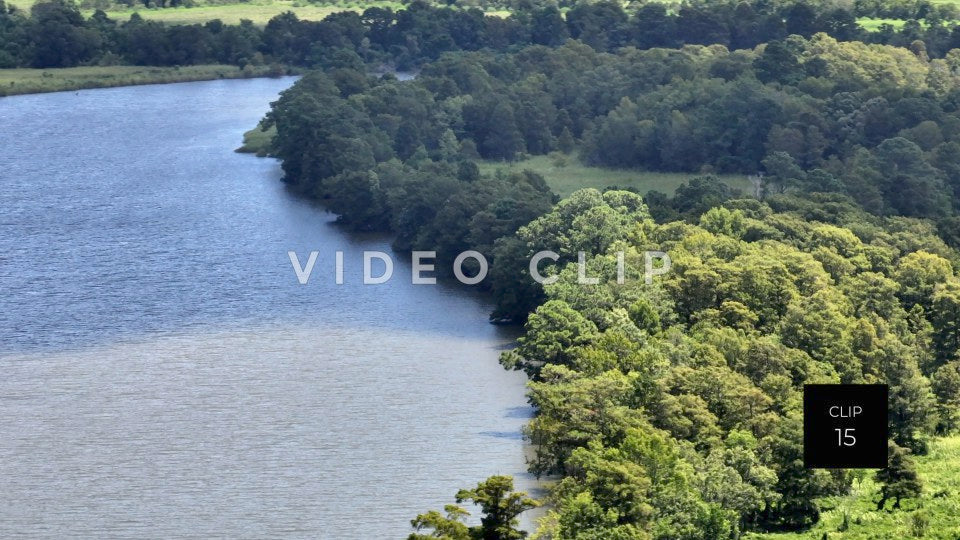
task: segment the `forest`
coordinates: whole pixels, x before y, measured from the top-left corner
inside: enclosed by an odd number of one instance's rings
[[[235,25],[213,19],[201,24],[165,24],[134,13],[122,21],[109,18],[103,9],[96,9],[86,18],[73,0],[39,0],[27,11],[0,0],[0,68],[28,67],[49,68],[95,65],[141,65],[164,66],[220,63],[239,66],[269,64],[306,68],[327,68],[346,52],[369,64],[388,63],[406,70],[437,59],[446,52],[487,50],[506,51],[529,45],[559,46],[572,37],[599,52],[614,52],[621,48],[677,48],[686,45],[721,45],[735,51],[794,36],[809,38],[821,32],[838,40],[923,49],[930,58],[943,58],[951,49],[960,48],[960,28],[952,22],[957,15],[954,4],[932,4],[925,1],[878,4],[859,0],[852,5],[826,0],[799,2],[792,0],[702,0],[672,4],[656,2],[623,5],[613,2],[541,2],[530,0],[439,6],[416,0],[397,10],[386,7],[369,7],[361,12],[349,11],[337,12],[320,21],[299,20],[291,11],[274,17],[262,26],[247,20]],[[859,16],[893,16],[906,18],[900,27],[885,23],[870,31],[858,24]],[[508,16],[488,16],[482,8],[503,8]]]
[[[308,75],[278,101],[262,126],[278,128],[273,151],[282,160],[288,183],[326,203],[348,226],[395,232],[397,249],[430,249],[451,257],[465,249],[477,249],[494,257],[493,274],[498,317],[522,320],[545,297],[524,278],[510,279],[527,256],[516,247],[525,244],[510,235],[554,202],[545,181],[533,173],[479,177],[476,158],[510,160],[524,154],[577,153],[586,162],[612,167],[690,172],[692,180],[672,198],[662,193],[644,193],[649,212],[659,220],[691,219],[736,194],[710,173],[738,173],[755,177],[757,197],[815,192],[849,199],[872,215],[929,218],[937,237],[952,247],[957,245],[956,201],[960,182],[960,117],[955,113],[957,71],[948,60],[931,60],[905,49],[834,40],[820,33],[809,40],[796,37],[752,51],[731,51],[715,46],[687,46],[679,50],[627,48],[604,54],[574,40],[558,47],[529,46],[514,53],[472,52],[449,55],[424,66],[415,82],[400,82],[388,76],[376,80],[347,65]]]
[[[323,202],[347,228],[392,232],[397,250],[435,250],[440,260],[474,248],[492,259],[489,289],[498,306],[491,319],[525,324],[517,348],[502,354],[503,366],[529,374],[529,399],[538,412],[525,433],[536,450],[530,472],[555,480],[537,539],[740,538],[743,534],[809,530],[820,521],[819,499],[848,496],[864,476],[856,471],[803,468],[801,393],[804,383],[882,383],[890,385],[889,467],[875,474],[874,513],[910,513],[919,535],[947,538],[960,530],[947,514],[930,517],[910,501],[930,499],[915,464],[939,438],[956,432],[960,418],[960,289],[957,227],[959,50],[931,55],[921,41],[906,47],[849,40],[815,32],[733,50],[721,44],[653,48],[593,46],[581,39],[495,50],[447,52],[423,64],[415,81],[369,76],[353,54],[305,76],[281,96],[263,122],[292,189]],[[540,153],[625,169],[689,172],[690,180],[674,193],[584,189],[558,201],[545,178],[531,171],[481,175],[477,160],[513,160]],[[522,538],[514,518],[533,504],[501,477],[457,494],[457,502],[481,501],[482,525],[466,526],[464,507],[454,505],[416,517],[412,538]],[[627,268],[642,269],[644,250],[666,250],[673,260],[672,270],[649,286],[638,274],[617,285],[614,253],[626,252]],[[557,251],[556,282],[542,287],[531,280],[525,265],[540,250]],[[714,175],[722,173],[751,176],[753,192],[736,192]],[[577,252],[587,252],[589,274],[602,277],[599,285],[578,284]],[[938,537],[923,524],[930,520],[954,526]]]

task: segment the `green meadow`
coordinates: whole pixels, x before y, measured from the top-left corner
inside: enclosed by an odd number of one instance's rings
[[[404,4],[398,1],[377,0],[338,1],[323,3],[311,3],[300,0],[253,0],[249,2],[221,4],[203,4],[192,7],[153,8],[140,7],[129,9],[109,9],[105,11],[111,19],[125,21],[136,12],[144,19],[162,22],[169,24],[202,24],[217,18],[227,24],[236,24],[245,19],[263,27],[274,16],[290,11],[303,20],[320,20],[333,13],[345,11],[354,11],[361,12],[370,7],[381,7],[399,10],[404,8]],[[29,9],[37,0],[10,0],[6,2],[25,10]],[[491,11],[490,15],[506,16],[510,13]],[[94,10],[84,9],[84,16],[90,16]]]
[[[20,94],[50,92],[79,89],[161,83],[181,82],[227,78],[241,78],[269,75],[269,68],[264,66],[241,70],[235,66],[223,65],[196,65],[179,67],[119,66],[99,66],[64,68],[32,69],[21,68],[13,69],[0,69],[0,96]]]
[[[612,169],[588,166],[581,163],[572,155],[535,156],[516,162],[477,161],[481,174],[493,175],[499,172],[506,174],[528,170],[535,172],[543,176],[553,191],[562,197],[566,197],[578,189],[590,187],[601,189],[614,186],[635,188],[640,194],[654,190],[673,195],[675,189],[697,175],[693,173],[670,173]],[[271,140],[276,132],[275,127],[262,132],[258,127],[246,132],[243,137],[243,144],[237,151],[265,156],[269,153]],[[743,175],[719,175],[720,179],[733,188],[748,192],[751,188],[749,180]]]
[[[542,175],[553,190],[563,198],[578,189],[590,187],[601,189],[612,186],[635,188],[641,194],[654,190],[672,195],[678,186],[699,175],[692,173],[674,173],[650,172],[622,169],[612,169],[588,166],[581,163],[572,155],[555,155],[549,156],[535,156],[521,161],[505,162],[483,161],[479,162],[481,173],[494,174],[499,170],[505,173],[530,170]],[[744,175],[718,175],[720,179],[733,188],[747,192],[752,188],[749,180]]]
[[[256,25],[265,25],[271,18],[288,11],[295,13],[298,18],[305,20],[320,20],[333,13],[344,11],[362,11],[369,7],[389,7],[396,10],[403,7],[399,2],[380,1],[344,2],[325,4],[312,4],[304,2],[285,0],[259,0],[247,3],[154,9],[107,10],[108,17],[119,20],[126,20],[135,12],[145,19],[159,21],[171,24],[187,24],[204,23],[210,20],[219,19],[228,24],[235,24],[244,19],[250,20]]]
[[[869,31],[877,31],[883,24],[888,24],[895,28],[899,29],[904,25],[906,21],[899,19],[864,18],[859,18],[857,21],[860,26]]]
[[[6,5],[12,5],[18,8],[22,9],[27,10],[34,4],[36,0],[5,0]]]
[[[261,130],[258,126],[244,133],[242,146],[236,149],[237,152],[244,153],[253,153],[260,157],[264,157],[269,155],[272,138],[276,133],[276,129],[273,125],[267,130]]]

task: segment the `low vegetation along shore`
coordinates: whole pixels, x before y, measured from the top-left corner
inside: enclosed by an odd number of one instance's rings
[[[264,66],[249,66],[243,69],[228,65],[196,65],[178,67],[118,66],[35,69],[0,69],[0,96],[122,86],[207,80],[244,78],[282,75],[286,72],[280,68]]]

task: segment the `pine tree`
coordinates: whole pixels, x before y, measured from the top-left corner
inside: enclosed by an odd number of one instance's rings
[[[454,132],[450,129],[446,129],[441,135],[438,142],[439,150],[439,157],[445,161],[456,161],[460,156],[460,144]]]
[[[487,136],[483,141],[481,149],[484,157],[512,161],[518,153],[525,151],[523,138],[517,126],[513,109],[505,100],[497,103],[490,113]]]
[[[908,449],[901,447],[890,441],[888,445],[888,467],[877,472],[876,479],[883,484],[881,491],[881,498],[877,506],[877,510],[883,509],[887,501],[893,499],[894,501],[893,509],[899,509],[903,498],[911,498],[919,496],[922,491],[922,484]]]
[[[558,140],[558,147],[563,154],[568,154],[572,152],[575,146],[575,141],[573,136],[569,129],[565,127],[560,134]]]

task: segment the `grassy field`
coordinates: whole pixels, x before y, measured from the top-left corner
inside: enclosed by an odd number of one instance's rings
[[[222,65],[198,65],[179,67],[111,66],[105,67],[85,67],[50,69],[0,69],[0,96],[105,87],[218,79],[223,78],[239,78],[268,75],[268,67],[258,67],[251,71],[243,71],[234,66]]]
[[[185,7],[154,9],[145,8],[129,9],[111,9],[106,12],[111,19],[125,21],[134,13],[139,13],[144,19],[158,21],[170,24],[201,24],[211,20],[218,19],[229,24],[235,24],[246,18],[258,25],[264,25],[275,16],[288,11],[295,13],[298,18],[305,20],[320,20],[333,13],[351,10],[361,12],[370,7],[382,7],[396,10],[403,9],[404,5],[398,1],[384,0],[347,0],[333,1],[320,4],[312,4],[302,0],[253,0],[249,2],[218,5],[201,5],[194,7]],[[25,10],[29,9],[37,0],[7,0],[8,3]],[[510,13],[490,11],[488,15],[505,16]],[[84,10],[84,16],[90,16],[94,10]]]
[[[859,18],[857,21],[860,26],[869,31],[875,31],[879,29],[882,24],[889,24],[895,28],[899,29],[904,25],[905,21],[900,19]]]
[[[12,5],[18,8],[22,9],[27,10],[34,4],[36,0],[5,0],[6,5]]]
[[[274,135],[276,134],[276,130],[275,126],[271,126],[268,130],[262,131],[258,126],[244,133],[242,146],[236,149],[237,152],[244,153],[253,153],[260,157],[264,157],[269,155],[271,143]]]
[[[933,442],[929,455],[916,457],[918,470],[924,485],[922,508],[918,501],[905,501],[901,511],[876,511],[876,502],[879,498],[879,486],[873,479],[873,470],[869,472],[860,486],[854,481],[854,491],[848,496],[821,499],[821,507],[825,509],[818,524],[810,530],[799,533],[783,534],[753,534],[744,536],[744,540],[805,540],[809,539],[854,540],[921,538],[933,540],[957,540],[960,536],[960,435]],[[922,532],[916,521],[926,521],[927,525]],[[845,531],[843,526],[845,514],[847,526]]]
[[[666,173],[608,169],[588,166],[581,164],[572,156],[564,156],[567,162],[565,166],[558,166],[550,156],[535,156],[525,160],[509,163],[490,161],[478,161],[481,173],[492,175],[501,170],[505,173],[531,170],[544,176],[552,190],[562,197],[566,197],[578,189],[589,187],[600,189],[612,186],[634,187],[642,194],[654,189],[671,195],[683,183],[696,176],[692,173]],[[276,131],[274,127],[265,132],[255,127],[244,134],[243,145],[236,151],[264,156],[269,153],[270,142]],[[719,175],[731,187],[747,192],[751,189],[750,183],[744,175]]]
[[[338,0],[320,4],[312,4],[302,0],[252,0],[248,2],[219,5],[201,5],[194,7],[186,7],[155,9],[142,8],[136,9],[113,9],[106,11],[109,17],[116,20],[126,20],[134,13],[139,13],[144,19],[153,20],[174,24],[204,23],[210,20],[219,19],[226,23],[234,24],[243,19],[248,19],[259,25],[266,24],[272,17],[287,11],[292,11],[302,20],[320,20],[332,13],[347,10],[362,11],[369,7],[389,7],[395,10],[404,8],[399,1],[377,0]],[[859,18],[858,23],[867,30],[875,31],[883,24],[890,24],[896,28],[902,27],[905,21],[898,19]],[[38,0],[6,0],[8,4],[27,10]],[[953,4],[960,5],[960,0],[931,0],[935,4]],[[490,11],[488,15],[508,17],[509,11]],[[84,14],[88,16],[92,14],[93,10],[86,10]],[[922,26],[927,24],[921,20]]]
[[[360,11],[372,6],[389,7],[395,10],[404,7],[400,2],[381,0],[365,0],[332,2],[321,4],[311,4],[304,1],[284,0],[253,0],[249,2],[218,5],[201,5],[194,7],[185,7],[154,9],[145,8],[131,9],[113,9],[106,11],[109,17],[116,20],[125,21],[134,13],[139,13],[144,19],[159,21],[172,24],[184,24],[203,23],[215,19],[219,19],[228,24],[235,24],[244,19],[248,19],[259,25],[264,25],[275,16],[288,11],[294,12],[301,20],[320,20],[332,13],[349,10]],[[25,10],[29,9],[37,0],[7,0],[7,3]],[[84,10],[85,17],[91,15],[94,10]]]
[[[246,18],[258,25],[265,25],[272,17],[291,10],[298,18],[306,20],[321,20],[332,13],[350,10],[361,11],[369,7],[389,7],[396,10],[404,7],[399,2],[381,1],[344,2],[319,5],[310,4],[288,0],[258,0],[253,2],[237,4],[201,6],[189,8],[178,8],[127,10],[112,10],[107,12],[108,17],[119,20],[127,20],[135,11],[145,19],[159,21],[171,24],[185,24],[202,23],[215,19],[219,19],[228,24],[235,24]]]
[[[535,156],[525,160],[511,163],[483,161],[479,163],[482,173],[493,174],[499,169],[508,172],[527,169],[541,174],[556,193],[563,197],[580,188],[592,187],[600,189],[611,186],[634,187],[642,194],[653,189],[671,195],[680,184],[698,175],[691,173],[666,173],[611,169],[587,166],[578,162],[574,156],[563,156],[567,164],[561,166],[549,156]],[[751,186],[745,175],[719,175],[731,187],[747,192]]]
[[[898,29],[902,27],[906,21],[902,19],[861,18],[856,21],[866,30],[873,31],[877,31],[882,24],[889,24]],[[929,0],[933,4],[951,4],[960,7],[960,0]],[[920,23],[922,27],[927,27],[927,22],[921,19]],[[958,23],[959,21],[946,21],[945,24]]]
[[[526,170],[531,170],[544,176],[551,188],[560,196],[565,197],[578,189],[589,187],[601,189],[612,186],[632,187],[643,193],[652,190],[657,190],[671,195],[678,186],[697,175],[690,173],[666,173],[608,169],[587,166],[579,163],[573,156],[564,156],[567,162],[565,166],[558,166],[550,156],[535,156],[525,160],[509,163],[490,161],[479,161],[480,172],[484,174],[496,174],[499,169],[505,173]],[[270,142],[276,131],[273,127],[265,132],[256,127],[244,134],[243,145],[236,151],[264,156],[269,153]],[[735,175],[723,175],[719,177],[732,187],[747,192],[751,187],[745,176]]]

